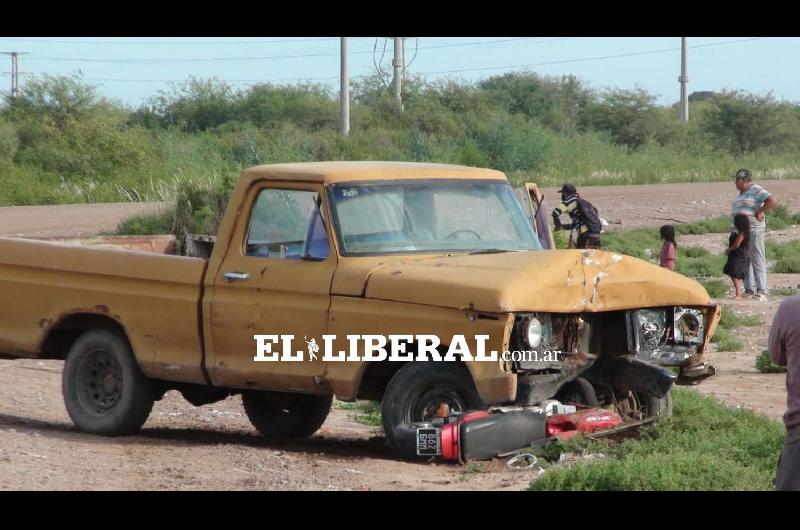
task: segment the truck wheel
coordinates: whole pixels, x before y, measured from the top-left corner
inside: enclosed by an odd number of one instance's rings
[[[411,437],[408,424],[429,421],[437,416],[441,404],[447,404],[451,412],[462,412],[485,408],[472,380],[470,373],[464,365],[455,363],[411,362],[398,370],[388,384],[382,400],[382,419],[385,435],[394,453],[401,458],[416,458],[416,435]]]
[[[248,391],[242,393],[242,400],[245,411],[252,425],[264,436],[279,438],[305,438],[316,432],[323,424],[328,415],[331,408],[333,396],[329,395],[324,396],[296,393],[269,391]]]
[[[137,431],[146,421],[152,409],[156,395],[155,384],[141,372],[128,341],[111,331],[97,330],[85,333],[75,342],[68,352],[62,375],[62,392],[68,414],[77,427],[88,433],[109,436],[125,435]]]
[[[599,407],[600,405],[596,392],[592,384],[584,378],[579,377],[562,386],[555,398],[564,403],[576,403],[592,407]]]

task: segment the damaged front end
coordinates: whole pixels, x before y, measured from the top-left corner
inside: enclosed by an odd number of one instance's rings
[[[702,357],[719,317],[719,306],[684,307],[677,306],[575,314],[533,313],[516,314],[510,341],[510,350],[521,353],[512,362],[511,370],[518,374],[516,405],[531,406],[553,397],[565,398],[565,392],[593,406],[604,400],[607,404],[636,395],[635,402],[664,398],[672,384],[694,384],[714,374],[714,368],[706,363]],[[578,377],[590,383],[589,390],[574,383]]]
[[[715,368],[704,361],[702,355],[708,344],[719,317],[719,306],[710,307],[677,307],[642,309],[627,312],[627,328],[628,352],[640,359],[660,366],[679,367],[679,376],[677,384],[695,384],[715,374]]]

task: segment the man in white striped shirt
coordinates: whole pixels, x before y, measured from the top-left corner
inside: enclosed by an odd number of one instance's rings
[[[763,300],[767,299],[767,286],[765,244],[764,240],[766,225],[764,213],[776,206],[776,198],[762,187],[752,182],[752,173],[747,169],[739,169],[735,175],[735,184],[740,193],[733,203],[732,210],[732,218],[738,214],[743,214],[748,216],[750,223],[749,254],[751,265],[744,282],[745,294]]]

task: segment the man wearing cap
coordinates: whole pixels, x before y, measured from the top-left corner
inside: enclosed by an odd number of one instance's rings
[[[599,248],[601,244],[600,239],[600,234],[591,231],[579,206],[579,195],[574,185],[565,182],[559,191],[562,196],[562,203],[557,206],[552,212],[555,228],[560,229],[576,230],[579,233],[575,247],[579,249],[594,248]],[[571,220],[571,224],[565,225],[560,222],[560,215],[568,213]]]
[[[776,205],[776,199],[764,188],[752,182],[752,173],[747,169],[742,168],[735,173],[735,184],[740,193],[733,203],[732,210],[732,218],[738,214],[743,214],[748,216],[750,223],[749,254],[751,266],[744,280],[745,294],[763,300],[767,299],[766,259],[765,254],[765,213]]]

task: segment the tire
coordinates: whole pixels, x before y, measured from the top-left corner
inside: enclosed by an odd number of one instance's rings
[[[382,400],[382,418],[385,435],[394,453],[401,458],[416,458],[416,437],[410,438],[407,424],[428,421],[436,416],[438,405],[443,402],[448,404],[452,412],[462,412],[485,408],[472,380],[470,373],[464,365],[455,363],[411,362],[398,370],[388,384]]]
[[[672,411],[673,407],[671,389],[663,397],[659,398],[649,394],[647,396],[647,400],[648,404],[647,408],[648,412],[648,418],[651,417],[668,418],[672,416]]]
[[[599,407],[600,403],[598,399],[597,394],[592,384],[585,379],[579,377],[563,385],[556,396],[558,400],[564,403],[576,403],[592,407]]]
[[[147,419],[152,409],[157,392],[155,383],[141,372],[127,338],[108,330],[93,330],[81,335],[68,352],[62,375],[62,392],[68,414],[78,428],[89,433],[107,436],[127,435],[138,431]]]
[[[267,391],[247,391],[242,394],[242,400],[245,411],[252,425],[264,436],[274,438],[304,438],[313,434],[322,426],[330,411],[333,399],[332,395],[322,396],[296,393]]]

